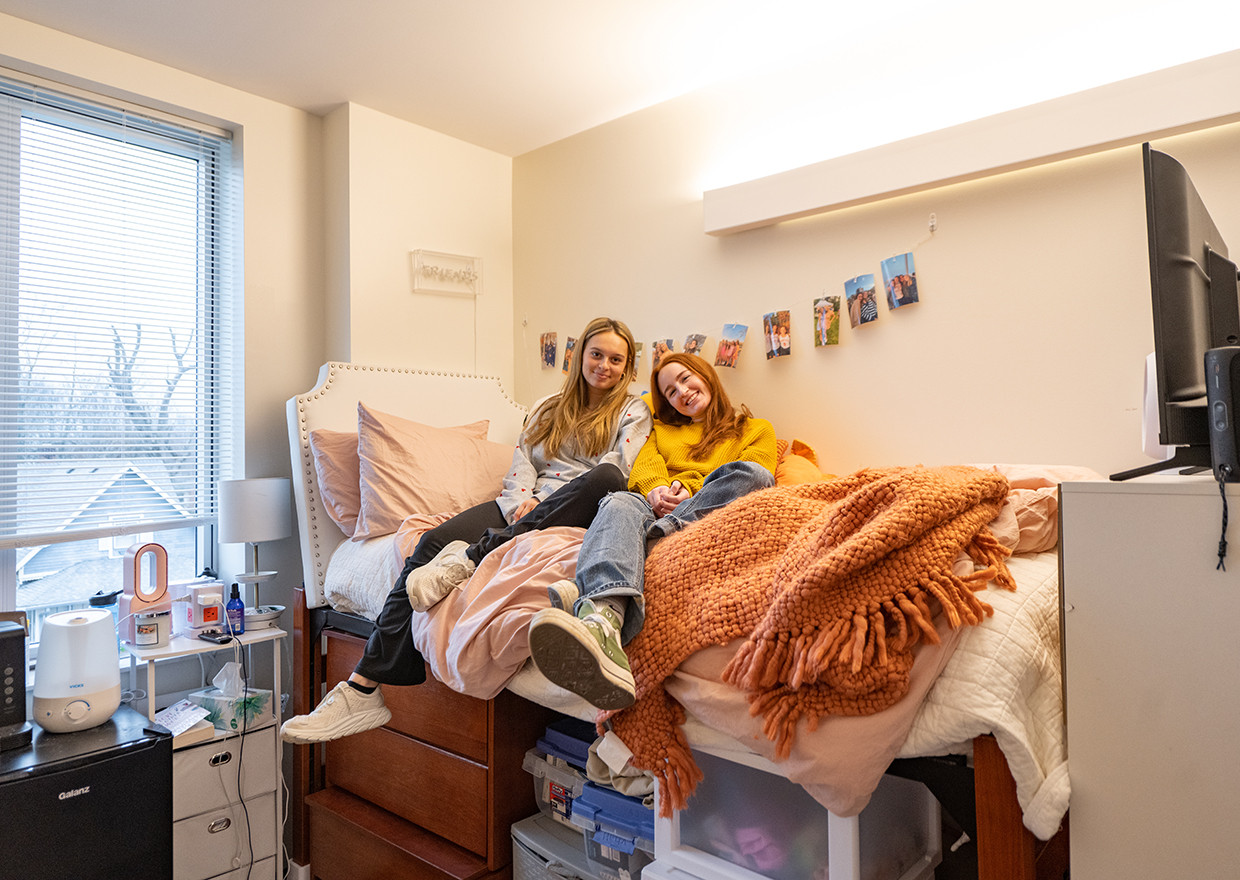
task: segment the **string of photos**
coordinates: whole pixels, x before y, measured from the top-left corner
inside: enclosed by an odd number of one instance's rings
[[[842,296],[825,294],[813,300],[811,310],[814,344],[815,348],[838,345],[844,314],[852,330],[875,323],[880,315],[877,277],[874,273],[859,275],[844,282]],[[911,251],[882,260],[880,268],[884,298],[889,312],[919,302],[920,297],[914,259]],[[792,310],[777,310],[763,314],[761,331],[766,360],[790,356],[792,352]],[[722,327],[712,361],[716,367],[735,368],[747,338],[749,325],[726,322]],[[558,358],[558,333],[550,331],[540,334],[541,364],[544,369],[559,366],[567,374],[577,340],[567,336],[562,359]],[[694,332],[686,336],[679,350],[709,358],[707,335]],[[664,355],[677,350],[675,338],[661,338],[651,343],[652,361],[650,369],[654,370]],[[642,359],[644,344],[638,341],[636,358],[639,374],[643,372]]]

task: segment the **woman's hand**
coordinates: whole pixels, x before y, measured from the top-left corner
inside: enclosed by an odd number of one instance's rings
[[[673,511],[677,505],[691,497],[691,493],[678,481],[674,481],[670,487],[662,486],[657,487],[648,493],[647,499],[657,517],[662,517]]]
[[[538,499],[534,498],[530,498],[522,502],[514,509],[512,522],[516,522],[533,510],[538,503]]]

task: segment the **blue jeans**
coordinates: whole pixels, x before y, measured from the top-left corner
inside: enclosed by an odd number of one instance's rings
[[[629,597],[621,634],[622,643],[626,644],[639,632],[644,621],[644,567],[647,554],[656,542],[745,494],[772,486],[775,480],[769,470],[751,462],[734,461],[721,466],[707,476],[701,489],[664,517],[656,518],[652,508],[644,497],[634,492],[616,492],[603,499],[593,522],[585,535],[578,559],[576,577],[580,595],[575,612],[584,598]]]

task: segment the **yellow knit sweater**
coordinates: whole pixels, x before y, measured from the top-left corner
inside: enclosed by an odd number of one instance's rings
[[[652,431],[637,458],[630,473],[629,489],[645,496],[657,486],[669,486],[676,479],[692,494],[697,494],[709,474],[722,465],[732,461],[753,461],[774,473],[777,462],[775,433],[770,421],[750,417],[741,436],[721,442],[706,459],[696,460],[688,452],[702,437],[701,424],[671,425],[655,419]]]

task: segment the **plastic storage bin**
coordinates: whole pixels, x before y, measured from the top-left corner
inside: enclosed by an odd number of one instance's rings
[[[512,870],[513,880],[564,880],[571,877],[580,880],[601,880],[581,847],[580,833],[575,829],[571,830],[539,814],[512,824],[513,863]]]
[[[543,814],[571,828],[577,829],[571,820],[574,800],[581,794],[586,783],[586,766],[589,748],[595,737],[594,725],[571,718],[563,718],[549,725],[535,748],[528,750],[523,761],[523,768],[533,776],[536,803]]]
[[[548,725],[543,736],[537,742],[536,747],[545,754],[558,759],[564,763],[582,771],[586,769],[589,750],[597,735],[593,724],[574,718],[565,717],[557,720]]]
[[[645,806],[641,800],[621,794],[612,789],[587,782],[581,794],[575,801],[571,822],[582,830],[587,856],[605,877],[617,877],[621,880],[635,880],[646,864],[653,860],[655,826],[653,809]]]
[[[921,783],[885,776],[864,812],[848,819],[831,814],[798,785],[767,770],[695,751],[695,757],[704,775],[687,807],[669,819],[656,818],[655,861],[644,869],[644,880],[796,880],[829,874],[831,880],[929,880],[942,857],[938,803]]]
[[[574,801],[583,791],[586,780],[585,773],[572,767],[560,766],[537,748],[528,749],[523,762],[523,768],[533,776],[536,801],[542,814],[561,823],[570,828],[576,829],[571,820]]]

